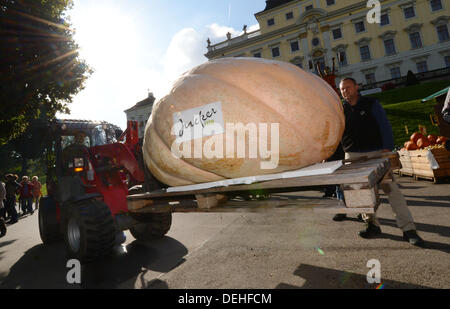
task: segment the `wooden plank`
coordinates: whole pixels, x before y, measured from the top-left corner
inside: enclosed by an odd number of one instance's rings
[[[175,196],[180,196],[201,194],[230,192],[237,191],[245,191],[284,188],[304,187],[359,183],[367,183],[373,187],[379,180],[383,178],[385,173],[390,169],[389,160],[385,159],[372,161],[372,164],[355,164],[355,166],[347,165],[338,170],[332,175],[328,175],[312,176],[296,178],[275,180],[247,185],[238,185],[232,186],[189,191],[185,192],[173,192],[169,193],[164,190],[160,190],[149,193],[133,195],[128,197],[128,200]]]
[[[347,193],[351,206],[355,206],[361,208],[369,208],[378,206],[377,199],[373,189],[379,181],[381,181],[391,168],[390,159],[376,159],[365,162],[352,163],[344,166],[331,175],[326,175],[302,177],[287,179],[281,179],[246,185],[239,185],[182,192],[168,192],[161,190],[143,194],[138,194],[127,197],[129,210],[133,212],[163,212],[176,209],[170,203],[185,201],[193,201],[197,195],[198,206],[196,211],[203,212],[219,212],[224,211],[223,207],[218,204],[214,196],[218,194],[224,194],[228,192],[234,192],[260,190],[271,190],[275,191],[288,189],[293,191],[297,188],[303,190],[309,187],[316,187],[328,185],[345,184],[345,185],[360,184],[364,186],[363,190]],[[187,211],[192,212],[192,206],[184,209],[179,205],[176,211]],[[240,205],[239,209],[249,207]]]
[[[198,208],[197,203],[193,200],[184,200],[179,203],[160,205],[155,205],[134,211],[134,213],[159,213],[165,211],[176,213],[231,213],[235,212],[256,213],[279,210],[306,209],[311,209],[315,210],[316,208],[320,211],[325,212],[328,208],[328,213],[338,213],[333,211],[338,211],[346,206],[333,199],[312,198],[298,199],[289,199],[291,198],[285,200],[273,199],[262,201],[244,201],[232,200],[213,208]],[[366,209],[359,209],[355,212],[350,208],[346,213],[372,213],[373,209],[368,208]]]

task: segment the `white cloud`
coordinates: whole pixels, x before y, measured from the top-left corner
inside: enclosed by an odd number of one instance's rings
[[[172,39],[167,50],[164,58],[163,73],[164,78],[168,85],[172,85],[183,73],[207,61],[207,59],[204,55],[207,51],[207,39],[211,40],[212,44],[226,40],[227,33],[231,33],[232,37],[235,37],[242,34],[242,31],[238,31],[233,28],[219,25],[215,23],[206,27],[200,32],[192,28],[185,28],[178,32]],[[155,93],[168,93],[170,86],[155,89]],[[259,29],[259,25],[254,25],[249,28],[249,32]]]
[[[155,59],[143,59],[138,56],[147,57],[145,51],[138,51],[133,53],[133,57],[124,57],[123,52],[117,62],[112,60],[115,56],[110,54],[109,66],[104,65],[104,60],[95,73],[86,83],[86,89],[79,94],[71,105],[72,115],[65,115],[61,118],[72,118],[106,120],[125,128],[126,122],[126,117],[123,111],[131,107],[136,103],[146,98],[148,91],[153,92],[156,98],[160,99],[170,91],[174,82],[185,72],[207,61],[204,55],[207,51],[207,39],[209,38],[213,44],[224,41],[228,32],[234,37],[241,35],[242,31],[212,23],[199,31],[192,28],[185,28],[176,33],[171,40],[163,56]],[[257,30],[258,24],[248,28],[248,32]],[[135,47],[139,48],[139,41],[135,40]]]

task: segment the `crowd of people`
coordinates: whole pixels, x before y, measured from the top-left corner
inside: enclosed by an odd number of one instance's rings
[[[18,182],[20,176],[12,174],[7,174],[5,177],[6,183],[0,182],[0,219],[6,220],[8,224],[12,224],[17,223],[19,218],[27,214],[32,215],[39,206],[39,200],[42,194],[41,190],[42,186],[37,176],[32,177],[31,182],[28,176],[23,176],[20,182]]]

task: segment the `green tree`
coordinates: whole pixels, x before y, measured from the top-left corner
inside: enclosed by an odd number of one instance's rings
[[[32,159],[33,170],[39,169],[38,164],[45,164],[44,155],[45,146],[52,137],[50,133],[50,120],[45,111],[40,110],[39,117],[31,120],[24,132],[17,137],[12,139],[5,144],[0,146],[0,158],[1,162],[0,171],[3,174],[8,173],[13,171],[18,174],[24,175],[28,175],[30,165],[29,164]]]
[[[69,21],[64,12],[72,6],[72,0],[0,0],[0,34],[1,38],[0,55],[0,145],[18,137],[23,133],[33,120],[40,117],[40,112],[44,111],[51,120],[57,112],[69,113],[68,104],[72,102],[73,96],[83,89],[83,84],[92,72],[88,65],[79,57],[77,44],[73,39],[73,32],[70,27]]]

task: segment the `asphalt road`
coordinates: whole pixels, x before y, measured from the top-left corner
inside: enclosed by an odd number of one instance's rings
[[[0,288],[26,289],[35,288],[119,288],[222,289],[363,288],[375,289],[379,284],[368,284],[366,276],[371,269],[367,266],[368,260],[377,259],[380,263],[381,280],[385,288],[450,288],[450,184],[434,184],[428,181],[415,181],[411,178],[401,177],[399,182],[415,219],[419,234],[426,240],[426,248],[417,248],[402,240],[402,233],[396,226],[394,215],[384,196],[378,213],[382,226],[383,236],[367,241],[356,234],[365,226],[353,216],[346,221],[338,223],[331,220],[332,215],[314,214],[312,208],[306,206],[295,210],[274,210],[262,213],[196,214],[174,214],[172,228],[166,237],[150,243],[137,242],[128,232],[126,245],[104,260],[82,266],[81,284],[69,284],[66,279],[69,269],[63,243],[45,246],[41,243],[38,230],[37,213],[23,218],[16,224],[8,227],[7,235],[0,239]],[[279,195],[277,199],[301,200],[305,197],[320,198],[318,191]]]

